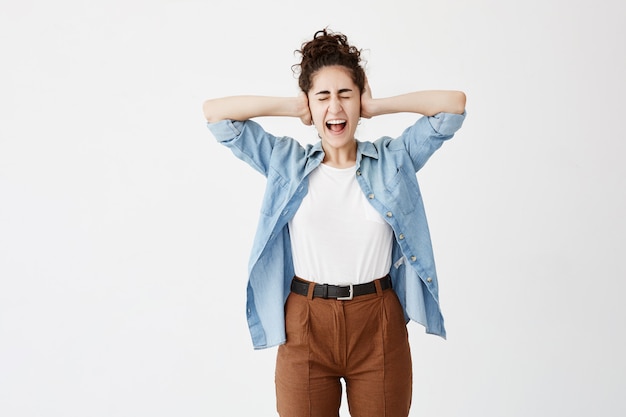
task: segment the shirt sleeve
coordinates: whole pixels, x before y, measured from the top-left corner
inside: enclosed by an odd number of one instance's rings
[[[247,163],[262,174],[267,177],[273,150],[278,138],[268,133],[257,123],[251,120],[243,121],[223,120],[215,123],[207,123],[208,128],[219,143],[229,148],[235,156]]]
[[[417,122],[405,130],[400,137],[392,142],[396,142],[392,146],[403,146],[409,154],[414,166],[416,172],[422,168],[435,151],[439,149],[445,141],[450,140],[461,127],[466,115],[466,111],[463,114],[441,113],[431,116],[424,116],[417,120]]]

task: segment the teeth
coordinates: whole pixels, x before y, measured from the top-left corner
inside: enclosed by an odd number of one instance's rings
[[[341,124],[345,123],[345,120],[331,120],[326,123],[328,124],[334,125],[337,124]]]

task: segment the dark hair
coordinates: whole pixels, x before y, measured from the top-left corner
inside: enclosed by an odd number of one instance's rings
[[[294,51],[301,55],[301,62],[292,66],[294,73],[299,74],[298,81],[300,89],[307,94],[310,89],[312,82],[312,78],[319,69],[328,66],[337,65],[342,66],[349,70],[352,75],[352,78],[362,94],[365,84],[365,72],[361,65],[361,50],[349,44],[346,35],[325,29],[315,32],[313,39],[302,44],[301,49]]]

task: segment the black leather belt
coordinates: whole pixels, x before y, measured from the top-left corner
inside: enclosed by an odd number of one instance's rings
[[[350,300],[357,296],[376,293],[376,288],[375,281],[364,284],[351,285],[339,285],[315,284],[313,295],[314,298],[318,298],[344,300]],[[309,282],[302,280],[295,276],[291,284],[291,291],[299,295],[308,296],[309,286]],[[380,282],[382,291],[391,288],[391,280],[389,274],[384,277],[376,280]]]

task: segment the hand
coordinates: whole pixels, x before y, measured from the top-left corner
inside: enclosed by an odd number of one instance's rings
[[[300,92],[297,98],[297,112],[298,116],[304,125],[311,126],[313,122],[308,102],[308,97],[306,93]]]
[[[361,117],[369,119],[374,115],[373,108],[373,103],[374,101],[372,97],[371,89],[369,85],[368,79],[366,78],[363,92],[361,96]]]

